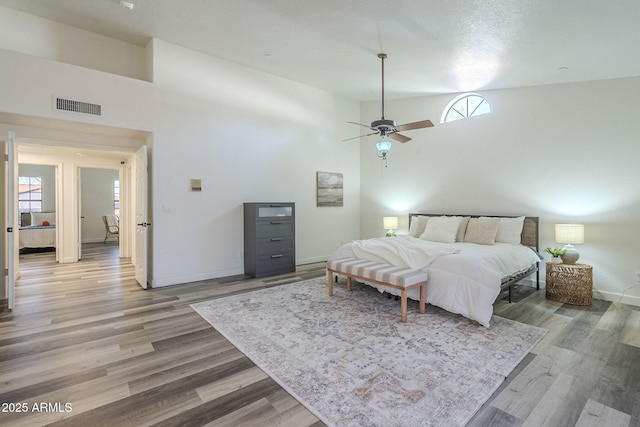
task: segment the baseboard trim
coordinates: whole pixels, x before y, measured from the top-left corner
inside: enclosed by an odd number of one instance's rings
[[[535,288],[537,287],[537,284],[535,278],[530,278],[528,277],[521,280],[514,285],[525,286]],[[545,289],[545,282],[541,280],[540,283],[540,289]]]
[[[329,256],[322,256],[318,257],[314,257],[310,258],[298,259],[296,261],[296,265],[300,265],[311,264],[321,262],[326,262],[329,258]]]
[[[594,289],[593,297],[599,299],[618,303],[622,303],[635,306],[640,306],[640,296],[628,295],[624,293],[617,293],[598,290]]]
[[[191,275],[180,276],[176,277],[171,277],[159,280],[153,278],[150,282],[152,288],[155,288],[168,286],[185,284],[198,281],[213,279],[230,276],[241,274],[244,274],[244,270],[240,267],[238,268],[230,269]]]
[[[636,306],[640,306],[640,296],[630,295],[626,295],[625,293],[621,293],[611,292],[594,289],[593,292],[593,298],[608,301],[626,304]],[[526,278],[516,284],[536,288],[536,283],[535,279]],[[542,290],[546,289],[546,282],[542,280],[540,282],[540,289]]]

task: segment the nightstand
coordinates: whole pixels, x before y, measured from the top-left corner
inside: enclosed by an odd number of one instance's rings
[[[547,262],[546,267],[546,298],[551,300],[574,305],[592,305],[593,286],[592,275],[592,266],[584,264],[560,264]]]

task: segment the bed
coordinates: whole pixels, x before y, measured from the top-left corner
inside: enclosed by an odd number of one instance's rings
[[[21,214],[21,225],[18,231],[19,247],[21,251],[25,252],[31,250],[42,250],[56,247],[56,235],[55,212],[29,212]]]
[[[509,289],[509,298],[511,298],[511,286],[525,278],[535,274],[536,285],[539,289],[539,230],[537,217],[527,217],[427,214],[410,214],[410,229],[407,235],[360,240],[344,244],[331,256],[331,260],[352,257],[423,270],[428,273],[426,302],[476,321],[484,326],[489,327],[495,301],[502,289]],[[399,291],[368,283],[382,291],[397,295]],[[414,289],[407,294],[410,299],[419,300],[419,292]]]

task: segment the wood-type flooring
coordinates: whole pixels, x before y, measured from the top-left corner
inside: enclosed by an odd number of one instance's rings
[[[54,253],[21,255],[21,277],[16,286],[16,309],[0,309],[0,426],[322,426],[320,421],[273,381],[189,307],[191,303],[325,275],[324,263],[299,266],[297,272],[257,280],[241,275],[143,291],[134,280],[134,269],[129,259],[121,259],[114,245],[93,244],[83,248],[83,260],[74,264],[56,264]],[[516,287],[512,305],[501,295],[494,308],[497,315],[549,329],[549,333],[513,372],[468,425],[473,426],[640,426],[640,307],[595,300],[591,307],[578,307],[547,301],[544,290]]]

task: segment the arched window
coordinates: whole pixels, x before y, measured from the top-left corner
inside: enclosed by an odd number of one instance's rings
[[[478,94],[466,93],[455,98],[448,104],[443,113],[441,123],[444,123],[480,115],[490,113],[490,105],[486,99]]]

